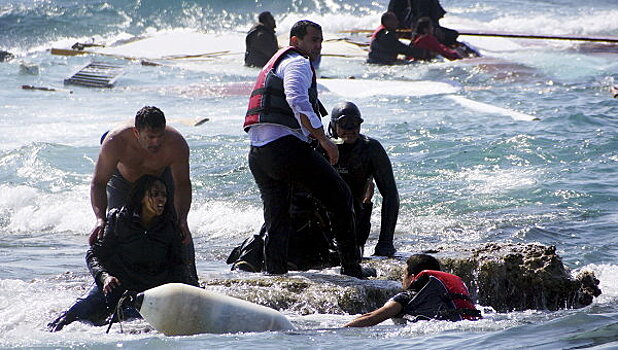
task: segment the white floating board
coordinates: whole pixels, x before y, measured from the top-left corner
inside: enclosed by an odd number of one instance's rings
[[[455,95],[451,95],[446,97],[469,109],[484,113],[491,114],[495,114],[502,115],[510,117],[515,120],[531,121],[540,119],[538,117],[513,110],[496,106],[489,104],[476,101],[468,99],[462,96]]]
[[[139,312],[149,324],[159,331],[169,336],[178,335],[190,335],[204,333],[228,333],[291,330],[295,328],[284,315],[273,309],[246,301],[181,283],[170,283],[144,291],[141,295],[143,299]]]
[[[421,96],[445,94],[451,94],[460,91],[462,87],[453,83],[433,81],[414,81],[392,80],[347,79],[318,79],[318,87],[322,93],[329,92],[342,96],[353,98],[364,98],[374,96],[412,96],[416,97]]]

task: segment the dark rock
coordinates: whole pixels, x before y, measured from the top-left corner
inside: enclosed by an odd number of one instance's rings
[[[469,287],[473,300],[480,305],[489,306],[499,312],[530,309],[545,310],[555,310],[565,308],[578,308],[591,304],[594,297],[600,295],[599,282],[591,271],[582,271],[574,279],[555,251],[555,247],[535,244],[490,243],[473,248],[449,247],[434,247],[432,254],[439,258],[444,270],[460,276]],[[258,274],[238,272],[238,278],[207,280],[205,288],[280,310],[286,310],[302,314],[322,313],[341,314],[345,313],[354,314],[365,313],[382,306],[388,299],[401,290],[401,277],[407,256],[393,258],[373,258],[362,263],[377,270],[377,278],[369,280],[361,280],[336,274],[332,268],[329,272],[314,272],[292,273],[283,276],[269,277]]]

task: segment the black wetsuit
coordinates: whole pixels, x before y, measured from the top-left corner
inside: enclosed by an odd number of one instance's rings
[[[370,220],[372,207],[372,203],[363,203],[363,199],[366,193],[368,185],[374,180],[383,199],[382,204],[380,233],[378,243],[375,250],[376,255],[394,255],[393,237],[399,210],[399,197],[390,160],[381,144],[376,140],[361,134],[358,140],[353,144],[338,144],[339,160],[335,168],[350,188],[354,201],[356,213],[357,241],[360,246],[364,246],[370,231]]]
[[[416,52],[415,49],[399,41],[397,34],[395,32],[387,30],[386,28],[382,28],[375,33],[371,42],[367,62],[369,63],[390,65],[398,63],[404,63],[404,61],[398,60],[397,55],[402,54],[408,56],[415,56]]]
[[[259,23],[250,29],[246,37],[246,49],[244,62],[246,66],[263,67],[278,49],[278,44],[274,29],[273,30],[260,23]]]
[[[110,210],[107,219],[108,221],[103,238],[96,241],[86,254],[86,261],[95,283],[85,296],[79,299],[64,313],[49,325],[52,331],[57,331],[75,320],[83,320],[98,324],[102,324],[107,316],[112,313],[116,304],[125,290],[140,292],[163,284],[176,282],[196,285],[191,277],[188,267],[184,262],[184,251],[175,221],[172,215],[157,216],[151,228],[144,227],[140,216],[136,213],[129,213],[127,208]],[[122,283],[106,296],[102,291],[105,279],[110,275],[115,277]]]
[[[410,0],[390,0],[388,6],[388,11],[393,12],[396,16],[399,22],[399,28],[406,29],[410,29],[412,24],[412,20],[411,7]]]
[[[457,31],[440,26],[439,21],[446,13],[446,12],[439,2],[439,0],[411,0],[411,9],[412,19],[411,24],[413,28],[421,17],[429,17],[433,22],[435,30],[435,35],[441,43],[448,46],[457,44],[457,38],[459,34]]]

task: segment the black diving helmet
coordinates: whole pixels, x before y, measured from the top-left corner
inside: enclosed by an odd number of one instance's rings
[[[336,125],[347,130],[356,129],[364,121],[361,117],[361,112],[355,104],[351,102],[342,102],[334,106],[332,110],[331,115],[331,119],[328,130],[330,135],[335,138],[339,137],[336,131]]]

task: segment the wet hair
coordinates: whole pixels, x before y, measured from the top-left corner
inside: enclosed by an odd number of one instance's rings
[[[166,126],[166,120],[163,112],[159,108],[152,106],[145,106],[138,111],[135,117],[135,126],[138,130],[142,130],[146,128],[155,129],[164,129]]]
[[[298,37],[299,39],[303,39],[305,35],[306,35],[308,31],[308,27],[312,27],[321,32],[322,30],[321,26],[318,24],[308,20],[302,20],[297,22],[292,26],[292,27],[290,31],[290,38],[294,36]]]
[[[390,20],[398,20],[398,19],[395,13],[390,11],[386,11],[388,12],[383,13],[381,17],[381,24],[386,27],[386,23]]]
[[[268,11],[263,11],[265,12],[261,12],[258,17],[258,21],[261,23],[264,23],[270,19],[274,18],[273,17],[272,14]]]
[[[136,213],[141,214],[142,206],[142,201],[145,196],[152,187],[157,183],[163,184],[166,188],[166,192],[169,198],[169,190],[163,179],[159,177],[151,175],[143,175],[134,183],[128,196],[126,206],[130,213]],[[163,215],[167,214],[169,207],[169,199],[165,205]]]
[[[440,271],[441,267],[439,261],[435,258],[430,255],[426,254],[414,254],[407,259],[407,277],[413,274],[415,275],[419,273],[424,270],[431,270]]]
[[[427,17],[423,17],[418,20],[414,29],[414,31],[417,35],[428,34],[429,28],[431,26],[433,26],[433,22],[431,18]]]

